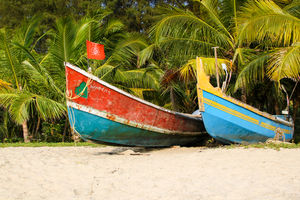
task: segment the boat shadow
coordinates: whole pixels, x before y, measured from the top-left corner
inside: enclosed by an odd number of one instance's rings
[[[143,147],[123,146],[112,144],[105,144],[113,148],[107,148],[108,151],[103,151],[95,153],[94,155],[130,155],[134,156],[141,155],[150,155],[151,152],[155,152],[171,148],[190,147],[200,147],[213,148],[223,146],[222,144],[213,139],[207,134],[206,134],[202,136],[200,140],[195,142],[188,145],[177,146],[155,147]]]
[[[149,153],[154,151],[158,151],[169,148],[170,147],[163,147],[159,148],[155,147],[116,147],[108,151],[95,153],[95,155],[130,155],[134,156],[139,155],[150,155]]]

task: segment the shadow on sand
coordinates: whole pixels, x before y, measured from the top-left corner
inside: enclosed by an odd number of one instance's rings
[[[163,150],[161,149],[165,149],[168,147],[164,148],[140,147],[115,147],[109,151],[103,152],[99,152],[94,155],[150,155],[149,152]]]
[[[114,147],[113,149],[109,148],[109,150],[104,152],[99,152],[94,155],[150,155],[150,152],[157,151],[158,151],[169,148],[180,147],[180,146],[160,147],[135,147],[123,146],[110,144],[108,145]],[[205,147],[212,148],[222,146],[222,145],[213,139],[207,134],[206,134],[201,137],[201,140],[198,141],[189,145],[181,146],[184,147]]]

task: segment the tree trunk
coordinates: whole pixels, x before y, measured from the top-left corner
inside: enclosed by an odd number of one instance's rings
[[[294,98],[293,107],[293,116],[292,117],[295,124],[295,122],[297,113],[299,106],[299,98]]]
[[[280,111],[279,106],[277,101],[275,101],[274,107],[275,113],[276,115],[280,115],[281,114]]]
[[[22,125],[23,131],[23,135],[24,141],[25,143],[29,143],[30,142],[29,137],[29,133],[27,123],[27,121],[24,121]]]
[[[29,143],[30,141],[29,137],[29,133],[26,119],[22,124],[23,131],[23,135],[24,141],[25,143]],[[22,91],[22,87],[23,86],[19,85],[19,90]]]
[[[34,138],[38,137],[37,136],[40,125],[41,119],[42,118],[38,117],[38,121],[36,127],[35,133],[34,134]]]

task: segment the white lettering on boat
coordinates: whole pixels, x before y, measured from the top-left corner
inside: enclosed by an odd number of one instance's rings
[[[103,87],[100,87],[92,85],[91,84],[90,89],[92,89],[97,90],[102,92],[105,93],[109,94],[110,96],[110,91],[107,89]]]

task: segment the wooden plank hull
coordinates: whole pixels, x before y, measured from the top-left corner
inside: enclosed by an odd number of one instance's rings
[[[199,104],[199,110],[201,111],[203,120],[207,133],[209,134],[217,140],[226,143],[252,143],[265,142],[268,138],[274,138],[288,141],[293,138],[294,124],[286,120],[283,120],[284,116],[275,116],[268,114],[226,95],[218,88],[214,88],[209,82],[209,77],[205,74],[201,60],[197,57],[197,88]]]
[[[188,115],[167,110],[128,94],[90,74],[66,62],[67,97],[68,112],[71,126],[76,132],[80,134],[82,138],[98,142],[110,143],[133,146],[158,146],[185,145],[189,143],[196,142],[205,131],[201,117],[193,117]]]

